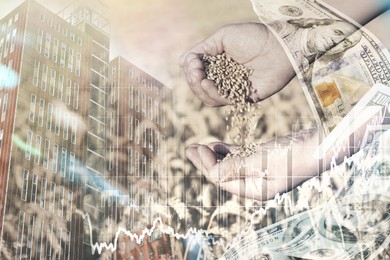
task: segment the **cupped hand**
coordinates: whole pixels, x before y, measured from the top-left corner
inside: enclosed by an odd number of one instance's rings
[[[196,144],[190,145],[186,151],[186,155],[193,163],[206,177],[210,181],[221,188],[236,195],[262,201],[274,198],[276,194],[280,194],[288,191],[312,177],[318,173],[315,169],[317,163],[310,160],[311,155],[315,146],[309,145],[302,140],[294,142],[290,136],[281,139],[282,143],[271,142],[258,146],[255,152],[251,155],[232,158],[222,160],[228,153],[232,152],[239,147],[223,143],[211,143],[206,145]],[[309,160],[301,160],[307,156]]]
[[[258,102],[274,94],[283,88],[295,75],[294,70],[280,43],[268,28],[264,24],[258,23],[244,23],[224,26],[202,42],[198,44],[181,56],[179,62],[183,69],[188,83],[194,94],[200,98],[206,105],[213,106],[222,106],[228,104],[228,100],[219,95],[218,90],[213,81],[206,79],[205,68],[201,58],[206,54],[214,56],[225,52],[228,57],[230,57],[237,62],[253,69],[253,73],[249,77],[252,89],[249,98],[252,102]]]

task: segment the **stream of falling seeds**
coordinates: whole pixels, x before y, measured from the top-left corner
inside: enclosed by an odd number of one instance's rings
[[[223,160],[238,157],[245,157],[254,154],[256,151],[257,144],[253,142],[253,134],[251,130],[252,121],[255,117],[255,105],[249,101],[251,83],[248,78],[253,73],[252,69],[236,62],[224,53],[223,53],[215,56],[207,55],[203,55],[203,61],[205,65],[205,72],[208,79],[214,81],[220,95],[228,100],[229,106],[226,119],[228,122],[230,119],[230,128],[236,128],[238,133],[233,139],[234,144],[241,145],[235,150],[225,156]]]

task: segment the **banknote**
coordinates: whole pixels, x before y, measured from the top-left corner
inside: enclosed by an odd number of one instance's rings
[[[279,257],[314,259],[374,259],[390,242],[390,178],[389,164],[390,146],[390,125],[374,125],[367,128],[359,152],[352,156],[353,163],[347,168],[348,176],[345,183],[335,195],[326,203],[273,224],[257,231],[250,236],[245,236],[224,253],[223,259],[279,259],[284,259]],[[254,258],[257,256],[265,256],[262,258]],[[346,167],[342,165],[338,167]]]
[[[251,0],[254,9],[260,20],[267,24],[282,44],[297,74],[308,101],[318,121],[322,125],[326,135],[331,132],[370,88],[377,83],[388,85],[390,80],[390,55],[388,51],[374,35],[354,21],[321,1],[311,0]]]
[[[337,156],[341,149],[346,147],[348,148],[353,145],[357,146],[361,146],[360,140],[362,135],[365,133],[368,126],[373,125],[390,124],[390,88],[381,84],[375,84],[358,102],[339,123],[336,127],[322,142],[316,150],[313,155],[316,159],[322,159],[328,152],[332,150],[334,156]],[[352,136],[354,139],[354,143],[350,144],[345,142],[349,142]]]

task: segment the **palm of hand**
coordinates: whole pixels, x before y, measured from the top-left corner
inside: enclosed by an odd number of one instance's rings
[[[252,90],[249,97],[253,102],[257,102],[266,98],[274,94],[280,90],[291,80],[294,75],[293,69],[281,45],[272,33],[262,24],[253,23],[251,24],[243,24],[227,26],[222,29],[222,47],[224,52],[230,57],[237,62],[253,69],[253,73],[249,77],[252,86]]]

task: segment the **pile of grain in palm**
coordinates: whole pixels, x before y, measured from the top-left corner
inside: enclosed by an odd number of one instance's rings
[[[232,128],[236,128],[237,135],[232,138],[234,143],[240,145],[237,149],[227,155],[223,160],[230,158],[249,156],[255,152],[257,144],[252,142],[249,144],[247,140],[253,139],[253,134],[251,130],[252,120],[255,114],[255,109],[254,104],[250,102],[251,84],[249,77],[253,72],[252,69],[236,62],[231,57],[227,57],[226,52],[215,56],[207,55],[202,56],[205,67],[205,72],[208,79],[214,81],[220,95],[228,100],[229,105],[226,120],[230,122],[230,127]],[[227,129],[229,128],[228,124]]]

